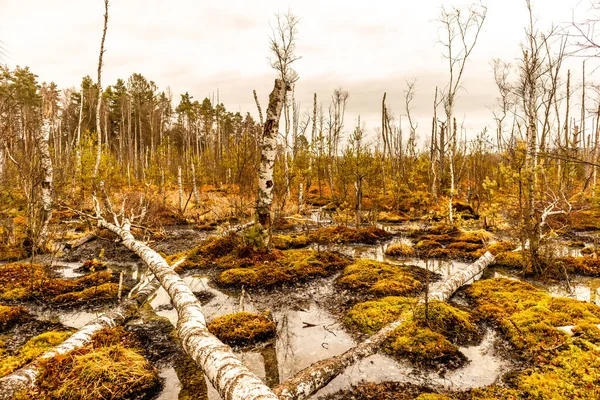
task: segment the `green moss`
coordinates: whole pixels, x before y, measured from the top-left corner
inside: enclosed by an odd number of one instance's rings
[[[404,214],[400,213],[392,212],[380,212],[378,215],[378,221],[382,222],[393,223],[399,223],[404,222],[409,220],[410,218]]]
[[[436,248],[441,248],[441,244],[439,242],[431,240],[421,240],[416,244],[415,248],[418,250],[430,250]]]
[[[407,313],[415,303],[414,299],[403,297],[386,297],[379,300],[373,301],[369,301],[357,304],[349,311],[344,319],[345,325],[351,330],[369,334],[375,333],[389,323],[397,320],[403,315]]]
[[[451,243],[447,246],[447,249],[460,251],[461,252],[472,252],[480,249],[484,246],[483,245],[479,243],[473,243],[465,241],[461,241],[457,242]]]
[[[583,399],[596,400],[600,394],[600,351],[597,347],[594,349],[582,348],[578,345],[569,345],[567,349],[559,352],[549,363],[545,363],[533,369],[531,373],[526,373],[521,376],[518,383],[519,391],[526,393],[528,398],[537,399]]]
[[[458,232],[459,230],[455,226],[446,224],[442,223],[428,229],[428,233],[438,235],[449,234],[454,234]]]
[[[274,248],[282,250],[301,248],[306,246],[310,243],[309,238],[303,235],[274,235],[271,243]]]
[[[480,334],[469,313],[463,311],[444,302],[436,301],[430,301],[426,310],[424,306],[417,307],[414,312],[413,319],[419,326],[426,326],[432,330],[443,335],[454,343],[465,344],[476,342],[480,338]]]
[[[115,399],[137,399],[159,385],[158,373],[137,350],[124,347],[119,344],[94,349],[87,347],[45,361],[41,366],[42,372],[39,377],[39,384],[38,395],[43,398],[60,399],[94,400]]]
[[[473,257],[478,258],[482,256],[488,251],[493,255],[496,256],[501,253],[511,252],[518,247],[515,243],[507,241],[499,241],[491,244],[485,248],[473,252]]]
[[[600,328],[596,324],[584,323],[580,323],[572,329],[574,336],[584,339],[596,345],[600,345]]]
[[[27,310],[22,307],[16,307],[0,305],[0,332],[4,331],[21,322],[28,316]]]
[[[572,273],[585,275],[592,276],[600,276],[600,259],[592,255],[589,256],[577,257],[566,257],[559,260],[566,267],[568,272]]]
[[[76,279],[65,279],[53,277],[53,269],[35,264],[14,263],[0,266],[0,299],[11,301],[24,301],[36,298],[43,298],[52,300],[57,297],[68,293],[81,291],[87,288],[100,286],[114,279],[111,271],[101,271],[86,275]]]
[[[419,292],[423,288],[421,270],[415,267],[400,265],[396,265],[370,260],[363,260],[361,259],[346,267],[337,282],[344,289],[356,291],[362,291],[366,290],[370,293],[376,295],[391,295],[400,296]]]
[[[451,236],[447,234],[437,234],[439,235],[433,234],[428,234],[420,237],[419,240],[428,240],[437,242],[442,243],[447,243],[452,241],[453,240],[452,236]]]
[[[108,265],[104,262],[100,261],[96,259],[89,259],[91,260],[86,260],[80,268],[82,270],[88,272],[93,272],[97,271],[106,270]]]
[[[415,398],[415,400],[453,400],[453,398],[449,396],[441,394],[431,393],[424,393]]]
[[[244,286],[249,287],[260,287],[267,288],[289,284],[295,284],[319,277],[325,277],[330,276],[344,267],[348,264],[348,260],[333,252],[319,252],[311,250],[289,250],[282,252],[277,260],[270,262],[264,262],[251,267],[230,269],[223,272],[217,277],[217,282],[224,285],[238,287]]]
[[[523,254],[521,251],[512,251],[508,252],[502,252],[495,256],[495,265],[508,268],[515,269],[521,269],[525,267],[525,262]]]
[[[208,324],[208,330],[225,343],[231,345],[238,345],[243,346],[250,345],[267,340],[275,336],[276,328],[274,323],[268,316],[268,314],[261,314],[245,312],[240,312],[226,315],[217,318]]]
[[[383,348],[385,352],[398,357],[405,358],[417,365],[426,367],[442,364],[456,366],[460,365],[466,361],[465,357],[454,344],[453,344],[441,334],[433,331],[430,328],[418,326],[414,321],[409,321],[396,330],[388,340]]]
[[[468,398],[472,400],[516,400],[521,399],[518,391],[513,389],[501,387],[496,385],[493,385],[482,388],[471,389],[468,393]]]
[[[101,300],[116,299],[118,292],[118,284],[112,283],[105,283],[98,286],[88,288],[81,291],[62,294],[55,297],[52,301],[55,303],[77,303]]]
[[[416,253],[415,249],[411,245],[403,243],[400,243],[389,246],[384,253],[389,256],[402,257],[415,257]]]
[[[362,229],[356,229],[340,225],[338,226],[321,228],[310,233],[309,238],[312,242],[323,244],[361,243],[368,244],[374,244],[381,240],[391,237],[390,233],[382,229],[375,227],[369,227]]]
[[[13,354],[0,360],[0,377],[4,376],[23,366],[39,356],[51,348],[61,343],[69,337],[73,333],[69,332],[50,331],[34,337],[27,342]]]

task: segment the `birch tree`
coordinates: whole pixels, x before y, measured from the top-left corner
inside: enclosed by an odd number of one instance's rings
[[[108,12],[109,0],[104,0],[105,9],[103,31],[99,55],[97,75],[98,96],[96,110],[96,127],[97,139],[96,160],[93,173],[93,177],[96,178],[98,174],[101,160],[102,150],[101,116],[102,98],[103,93],[101,81],[102,63],[103,63],[104,45],[106,36],[108,19]]]

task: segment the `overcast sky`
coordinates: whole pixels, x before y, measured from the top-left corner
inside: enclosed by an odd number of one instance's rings
[[[370,132],[379,124],[382,93],[387,91],[389,105],[396,115],[401,113],[406,79],[417,78],[417,89],[414,112],[420,124],[419,134],[422,138],[428,134],[435,85],[443,87],[447,79],[446,64],[441,56],[442,48],[437,43],[439,26],[436,22],[441,6],[466,5],[467,1],[439,0],[400,1],[392,0],[349,1],[313,0],[291,1],[255,0],[204,1],[200,0],[111,0],[103,72],[104,86],[137,72],[156,82],[160,89],[171,88],[175,102],[179,102],[179,94],[187,91],[199,101],[219,89],[221,100],[229,110],[256,113],[252,92],[256,88],[264,108],[276,74],[268,62],[268,38],[274,13],[290,10],[300,18],[297,52],[302,58],[293,65],[301,77],[296,87],[296,96],[306,110],[312,106],[312,93],[316,92],[326,108],[333,90],[340,86],[349,91],[346,126],[349,130],[359,114]],[[104,6],[102,0],[0,0],[0,35],[8,66],[28,66],[44,81],[53,81],[63,88],[79,85],[82,76],[89,74],[95,80]],[[527,20],[525,0],[487,0],[488,15],[478,44],[466,69],[464,87],[457,102],[456,115],[472,132],[492,123],[489,107],[497,96],[490,64],[492,57],[512,61],[519,56],[519,47]],[[589,8],[589,0],[537,0],[534,4],[539,28],[543,30],[553,24],[569,24],[574,10],[576,19]],[[574,80],[580,80],[579,61],[573,60]]]

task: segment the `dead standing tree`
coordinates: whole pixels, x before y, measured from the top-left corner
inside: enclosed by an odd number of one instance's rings
[[[462,86],[464,70],[467,62],[477,42],[487,14],[487,7],[474,4],[465,9],[457,8],[447,11],[443,6],[439,20],[442,29],[440,43],[444,47],[443,56],[448,61],[449,75],[449,81],[443,92],[443,102],[446,119],[445,124],[446,129],[441,129],[439,139],[439,161],[440,169],[439,174],[442,185],[441,190],[445,189],[443,182],[446,147],[450,149],[449,175],[450,179],[449,198],[449,221],[453,224],[453,197],[455,193],[455,178],[454,165],[456,149],[457,133],[453,128],[453,115],[457,92]]]
[[[98,96],[96,110],[96,122],[97,144],[96,158],[93,175],[95,179],[98,175],[101,160],[102,146],[101,117],[102,96],[103,94],[101,82],[101,76],[105,41],[107,29],[108,17],[108,8],[109,2],[108,0],[104,0],[105,8],[103,31],[101,42],[98,65],[97,76]]]
[[[52,216],[53,194],[54,187],[53,176],[53,166],[50,153],[49,142],[50,135],[54,114],[54,102],[51,97],[52,93],[52,89],[46,87],[42,89],[42,121],[40,130],[36,130],[35,139],[36,145],[39,155],[42,176],[40,192],[40,213],[39,217],[40,223],[36,239],[34,245],[34,250],[43,250],[48,241],[49,231],[49,224]]]
[[[290,65],[302,57],[295,55],[296,39],[298,32],[297,26],[300,20],[293,14],[289,11],[284,14],[276,14],[276,26],[272,28],[272,35],[270,38],[270,49],[272,53],[272,57],[270,61],[272,68],[279,72],[279,79],[283,80],[288,89],[284,93],[284,116],[285,120],[284,139],[284,151],[283,158],[286,183],[285,198],[287,199],[290,194],[290,185],[289,150],[291,149],[289,136],[292,123],[290,112],[292,100],[287,95],[287,91],[293,91],[295,84],[299,78],[298,74]]]

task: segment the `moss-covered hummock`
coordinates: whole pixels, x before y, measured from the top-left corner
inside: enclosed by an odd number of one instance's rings
[[[431,250],[431,249],[440,248],[442,247],[441,243],[437,242],[437,241],[425,239],[426,240],[421,240],[416,244],[415,248],[420,251]]]
[[[293,249],[305,247],[311,243],[307,236],[301,235],[293,235],[277,235],[273,236],[271,244],[275,248],[281,250]]]
[[[378,221],[388,223],[401,223],[410,220],[410,218],[406,215],[402,213],[390,212],[380,212],[378,215]]]
[[[455,367],[461,365],[466,359],[455,344],[468,344],[473,343],[480,339],[480,333],[469,314],[445,303],[436,301],[429,303],[427,309],[422,305],[415,308],[415,299],[400,297],[387,297],[383,299],[356,304],[347,314],[344,321],[349,330],[369,334],[373,334],[389,323],[404,318],[405,322],[391,335],[384,345],[384,351],[393,356],[407,359],[417,365],[428,367],[443,365],[447,367]]]
[[[146,399],[152,397],[153,391],[159,384],[158,373],[144,357],[140,342],[134,333],[127,332],[121,327],[102,329],[93,336],[91,343],[84,347],[40,362],[40,371],[36,389],[18,394],[15,400],[22,400],[34,398],[47,399],[99,400],[112,399]]]
[[[289,250],[281,252],[281,257],[273,261],[259,263],[250,267],[229,269],[221,273],[217,278],[217,282],[227,286],[252,288],[257,287],[267,288],[289,284],[295,284],[319,277],[325,277],[330,276],[347,265],[349,261],[336,253],[328,252],[319,252],[311,250]]]
[[[519,394],[520,398],[529,399],[564,399],[568,398],[589,399],[597,399],[600,376],[597,372],[600,367],[600,350],[595,343],[598,332],[589,325],[600,323],[600,306],[565,298],[555,298],[526,283],[505,279],[492,279],[475,282],[465,292],[474,300],[477,307],[475,312],[478,317],[492,322],[501,329],[505,336],[518,352],[527,360],[533,360],[532,364],[514,379],[513,387]],[[579,332],[572,337],[556,328],[567,325],[580,325],[574,329]]]
[[[190,250],[164,257],[169,264],[173,264],[185,258],[185,260],[176,267],[176,271],[200,268],[214,267],[223,269],[249,267],[266,262],[274,261],[282,257],[282,252],[278,250],[269,250],[257,247],[253,240],[245,240],[245,237],[235,234],[226,235],[209,238],[197,246]],[[251,239],[255,239],[258,235],[254,235]]]
[[[389,246],[384,253],[389,256],[400,257],[412,257],[416,256],[416,252],[413,246],[405,243],[400,243]]]
[[[569,257],[563,258],[559,260],[566,268],[568,272],[578,274],[590,276],[600,276],[600,258],[596,257],[592,255],[588,255],[581,257]]]
[[[28,341],[15,352],[5,357],[0,359],[0,377],[4,376],[23,366],[39,356],[51,348],[61,343],[65,340],[72,334],[71,332],[57,331],[50,331],[34,337]]]
[[[114,292],[116,298],[116,284],[110,283],[113,279],[112,271],[100,271],[74,279],[55,278],[51,268],[35,264],[14,263],[0,266],[0,299],[8,301],[24,301],[36,298],[47,299],[51,302],[63,303],[65,298],[82,298],[86,300],[106,299],[109,292]]]
[[[361,292],[367,292],[373,295],[380,296],[402,296],[419,292],[423,287],[424,271],[417,267],[401,265],[395,265],[371,260],[361,259],[346,267],[337,282],[344,289]]]
[[[28,316],[27,310],[25,308],[18,306],[16,307],[0,305],[0,333],[10,328],[14,325],[19,323]]]
[[[231,345],[243,346],[252,345],[270,339],[275,336],[276,328],[274,323],[269,317],[267,313],[263,314],[243,312],[225,315],[217,318],[208,324],[208,330],[225,343]]]
[[[411,309],[415,303],[415,299],[403,297],[390,296],[377,300],[364,302],[356,304],[346,315],[344,322],[348,329],[368,334],[373,334],[389,323],[397,320]]]
[[[340,225],[338,226],[321,228],[309,234],[309,239],[313,242],[321,244],[336,244],[353,243],[374,244],[381,240],[386,239],[392,236],[391,233],[376,227],[371,227],[356,229]]]

